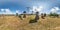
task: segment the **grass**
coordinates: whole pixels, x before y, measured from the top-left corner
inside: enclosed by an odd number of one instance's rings
[[[42,19],[41,16],[37,23],[33,23],[29,24],[30,19],[34,19],[35,15],[28,15],[26,19],[25,17],[22,21],[19,17],[13,16],[3,16],[5,17],[1,16],[0,19],[0,30],[60,30],[60,18],[52,18],[48,16],[44,18],[46,19]]]

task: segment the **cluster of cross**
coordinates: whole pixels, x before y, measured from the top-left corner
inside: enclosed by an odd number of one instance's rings
[[[38,21],[39,19],[39,12],[36,12],[35,14],[35,18],[30,20],[29,23],[34,23]],[[51,12],[49,16],[52,17],[59,17],[59,15],[54,13],[52,14]],[[41,13],[41,18],[44,19],[45,19],[46,15],[47,17],[46,13]],[[23,13],[23,18],[26,18],[27,15],[25,10]],[[17,12],[16,15],[17,17],[18,15],[18,14]],[[19,16],[21,19],[22,21],[23,19],[22,20],[21,16]]]
[[[39,19],[39,12],[36,12],[35,17],[34,19],[29,21],[29,23],[33,23],[38,21]],[[41,13],[41,18],[44,19],[46,19],[43,17],[46,17],[46,13],[42,14],[44,13]],[[26,18],[26,11],[24,11],[23,14],[23,18]],[[18,16],[18,13],[16,13],[16,16]],[[21,16],[20,17],[22,20]]]

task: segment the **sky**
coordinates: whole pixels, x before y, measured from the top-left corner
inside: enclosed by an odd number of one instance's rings
[[[39,13],[47,13],[47,14],[51,12],[55,13],[53,12],[55,12],[60,14],[60,0],[0,0],[0,14],[12,14],[19,13],[20,14],[24,12],[22,11],[26,11],[27,13],[31,13],[33,10],[34,14],[37,10]]]

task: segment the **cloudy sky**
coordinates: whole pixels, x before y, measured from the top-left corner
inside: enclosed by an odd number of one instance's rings
[[[30,11],[35,11],[33,12],[39,11],[41,13],[48,13],[53,12],[60,13],[60,0],[0,0],[0,14],[4,13],[5,14],[9,14],[22,13],[24,11],[26,11],[30,13],[32,12]],[[26,8],[29,7],[28,9]]]

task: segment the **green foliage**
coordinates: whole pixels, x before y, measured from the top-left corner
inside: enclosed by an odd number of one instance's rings
[[[58,16],[58,14],[56,13],[50,13],[49,16]]]
[[[18,14],[22,16],[24,14]]]
[[[22,15],[21,13],[18,17],[22,20],[24,19],[22,19]]]
[[[38,21],[33,19],[28,22],[30,23],[36,23]]]
[[[21,18],[21,14],[20,13],[19,18]]]

